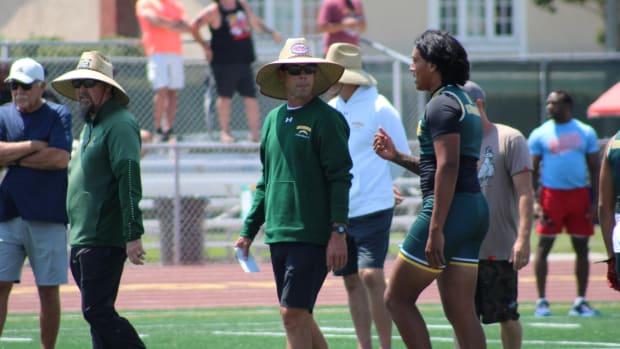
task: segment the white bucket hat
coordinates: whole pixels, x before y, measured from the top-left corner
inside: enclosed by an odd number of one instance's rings
[[[82,54],[75,70],[68,72],[53,80],[51,84],[57,92],[66,97],[73,100],[77,100],[75,89],[71,83],[72,80],[81,79],[91,79],[106,83],[114,87],[113,92],[113,96],[121,105],[126,106],[129,102],[129,98],[127,94],[120,84],[115,81],[113,75],[113,66],[106,56],[97,51],[87,51]]]
[[[345,70],[338,82],[344,84],[371,86],[377,84],[376,79],[370,74],[363,70],[362,65],[361,53],[359,46],[347,43],[335,43],[330,46],[326,55],[326,60],[337,63],[344,66]]]
[[[256,77],[256,81],[260,88],[260,92],[267,96],[278,99],[287,99],[285,87],[277,76],[277,72],[282,65],[291,64],[317,64],[317,70],[314,79],[314,83],[312,91],[313,95],[320,95],[336,83],[343,73],[344,69],[341,65],[319,58],[312,57],[310,50],[305,38],[292,38],[287,40],[276,61],[263,65],[259,70]]]

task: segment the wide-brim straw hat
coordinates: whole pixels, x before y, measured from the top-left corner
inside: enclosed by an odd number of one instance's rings
[[[121,105],[126,106],[129,102],[129,98],[127,94],[120,84],[114,80],[113,71],[113,66],[106,56],[97,51],[88,51],[82,53],[75,70],[65,73],[52,81],[51,85],[57,92],[66,97],[73,100],[77,100],[75,89],[71,83],[72,80],[81,79],[91,79],[106,83],[114,87],[113,92],[113,96]]]
[[[332,85],[336,83],[343,73],[344,69],[341,65],[326,60],[322,58],[317,58],[312,56],[308,45],[305,38],[292,38],[287,40],[276,61],[263,65],[259,70],[256,77],[256,81],[260,88],[262,94],[273,98],[287,100],[287,95],[286,90],[282,81],[278,78],[277,73],[281,66],[287,64],[317,64],[317,69],[312,90],[313,95],[319,95],[328,90]]]
[[[328,49],[326,56],[326,60],[337,63],[344,66],[345,70],[342,76],[340,77],[339,82],[345,84],[370,86],[378,84],[377,83],[376,79],[362,68],[362,63],[360,47],[349,43],[333,43]]]

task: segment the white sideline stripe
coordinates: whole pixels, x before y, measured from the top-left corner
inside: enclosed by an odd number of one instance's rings
[[[577,341],[554,341],[532,340],[524,340],[522,344],[546,344],[561,345],[582,346],[589,349],[593,349],[595,345],[601,348],[620,348],[620,343],[595,342]]]
[[[32,338],[26,337],[0,337],[0,342],[32,342],[33,340]]]
[[[580,324],[572,323],[551,323],[537,322],[533,322],[531,323],[527,323],[527,325],[532,327],[547,328],[580,328],[581,326]]]
[[[324,333],[324,331],[335,332],[354,332],[354,329],[352,328],[340,327],[320,327],[320,328]]]
[[[342,332],[340,333],[349,332],[354,333],[354,328],[350,327],[320,327],[322,331],[327,332]],[[448,329],[452,329],[451,325],[445,324],[430,324],[426,326],[430,329],[441,329],[443,330]]]
[[[578,347],[584,347],[588,349],[601,348],[613,348],[620,349],[620,343],[595,342],[577,341],[556,341],[534,340],[524,340],[523,344],[554,345],[563,345],[563,349],[567,345]],[[213,331],[212,334],[217,335],[249,335],[258,336],[281,337],[285,336],[285,332],[271,332],[233,331]],[[326,338],[357,338],[354,334],[349,335],[347,334],[323,333]],[[454,337],[431,337],[431,341],[450,342],[454,342]],[[487,342],[499,343],[499,340],[487,340]],[[392,336],[392,339],[399,339],[399,336]]]

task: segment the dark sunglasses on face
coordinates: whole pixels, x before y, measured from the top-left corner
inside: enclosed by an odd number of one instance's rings
[[[35,82],[27,84],[14,80],[12,80],[7,83],[9,85],[10,89],[15,91],[16,90],[20,87],[23,89],[21,90],[27,91],[31,89],[34,83]]]
[[[283,65],[281,69],[288,72],[289,76],[290,75],[296,76],[301,75],[302,71],[306,74],[310,75],[316,73],[317,69],[317,65]]]
[[[98,82],[97,80],[89,79],[74,79],[76,80],[71,80],[71,84],[73,88],[78,89],[82,86],[86,88],[91,88],[95,86]]]

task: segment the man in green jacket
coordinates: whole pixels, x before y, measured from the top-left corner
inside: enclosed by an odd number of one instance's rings
[[[71,271],[81,293],[83,315],[90,326],[93,348],[146,348],[133,326],[116,312],[114,305],[116,299],[125,260],[129,258],[133,264],[143,264],[144,254],[141,238],[144,231],[141,211],[138,205],[142,197],[140,168],[140,131],[134,116],[126,109],[129,99],[125,91],[113,78],[113,66],[105,56],[96,51],[83,52],[76,69],[64,74],[53,81],[52,86],[65,97],[79,101],[79,109],[85,123],[80,139],[80,146],[71,163],[67,199],[67,208],[71,229],[71,244],[70,263]]]
[[[327,344],[312,314],[318,293],[329,271],[343,268],[347,259],[346,230],[348,219],[348,205],[352,163],[347,146],[349,130],[344,116],[317,97],[340,79],[344,69],[341,65],[313,57],[304,37],[287,40],[277,60],[261,67],[256,78],[262,94],[287,101],[267,114],[261,136],[260,156],[263,166],[262,177],[257,185],[255,198],[239,238],[234,244],[247,256],[252,241],[264,222],[265,241],[269,246],[280,306],[280,312],[287,336],[287,348],[327,348]]]

